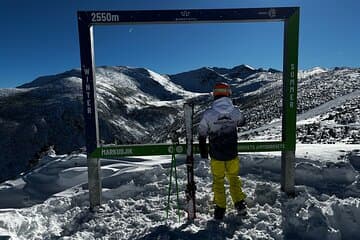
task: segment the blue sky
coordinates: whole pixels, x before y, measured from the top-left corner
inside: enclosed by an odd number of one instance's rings
[[[341,1],[337,0],[303,0],[299,1],[253,0],[135,0],[54,0],[50,1],[46,0],[0,0],[0,88],[15,87],[31,81],[40,76],[60,73],[80,66],[79,47],[76,16],[77,10],[123,10],[156,9],[215,8],[239,8],[289,6],[300,6],[300,32],[299,69],[307,69],[315,66],[330,67],[341,66],[360,67],[360,33],[358,24],[360,23],[360,1],[352,0]],[[120,65],[146,67],[158,72],[171,74],[206,66],[232,67],[243,63],[256,67],[282,69],[282,55],[283,23],[277,23],[247,23],[168,25],[138,25],[104,26],[95,27],[95,62],[97,66],[108,65]]]

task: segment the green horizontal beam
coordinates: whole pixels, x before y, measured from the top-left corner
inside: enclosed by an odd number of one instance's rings
[[[115,158],[127,156],[141,156],[164,155],[170,155],[173,153],[173,149],[175,146],[175,154],[186,154],[186,144],[176,144],[173,148],[173,144],[138,144],[136,145],[120,145],[106,146],[98,147],[95,151],[91,153],[91,157],[96,158]],[[238,142],[238,152],[259,152],[278,151],[282,151],[286,150],[284,142],[276,141],[269,141],[265,142]],[[194,146],[194,154],[199,153],[199,145],[195,143]]]

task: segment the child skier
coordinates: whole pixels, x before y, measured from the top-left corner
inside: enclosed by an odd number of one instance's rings
[[[246,215],[246,205],[244,200],[247,196],[241,189],[242,184],[238,175],[239,171],[239,161],[237,147],[237,126],[242,126],[245,121],[244,117],[240,110],[232,104],[232,100],[229,98],[231,94],[231,89],[229,85],[225,83],[216,83],[213,90],[214,101],[211,107],[205,111],[199,125],[199,143],[200,153],[202,158],[208,158],[208,152],[211,159],[210,164],[213,177],[213,187],[215,207],[214,218],[220,220],[223,218],[226,210],[226,200],[224,182],[225,175],[228,180],[230,187],[230,194],[235,207],[240,215]],[[209,135],[209,153],[206,144],[206,139]]]

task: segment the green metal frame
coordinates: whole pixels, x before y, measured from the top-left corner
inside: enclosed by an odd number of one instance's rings
[[[299,7],[289,7],[287,8],[219,9],[189,10],[137,11],[95,11],[79,12],[79,29],[82,61],[83,77],[83,89],[91,89],[90,93],[95,91],[93,57],[92,26],[102,24],[122,24],[175,23],[220,22],[275,21],[284,21],[283,80],[283,107],[282,140],[274,142],[241,142],[238,146],[239,152],[266,151],[295,151],[296,141],[297,78],[298,64]],[[165,155],[170,154],[168,149],[172,144],[142,144],[126,146],[121,145],[108,147],[99,146],[96,101],[96,95],[89,99],[89,92],[84,92],[84,99],[85,111],[90,111],[85,113],[87,130],[88,156],[99,158],[131,156],[146,155]],[[107,149],[120,154],[117,155],[109,154],[101,154]],[[82,43],[87,41],[89,44],[83,47]],[[86,85],[91,77],[93,81]],[[93,61],[88,64],[86,62],[90,59]],[[175,18],[178,14],[182,18]],[[198,149],[194,149],[196,154]],[[178,153],[183,155],[183,151]]]
[[[93,35],[93,26],[97,25],[120,24],[162,24],[207,23],[212,22],[216,23],[233,22],[269,22],[280,21],[284,22],[283,97],[282,140],[269,142],[242,142],[238,144],[239,152],[282,151],[282,189],[291,194],[294,190],[294,165],[296,142],[296,126],[298,54],[299,28],[299,7],[280,7],[276,8],[217,9],[193,9],[171,10],[131,11],[78,11],[78,24],[81,64],[84,113],[88,166],[90,201],[91,209],[101,203],[100,158],[116,158],[126,156],[153,155],[171,155],[170,149],[173,144],[149,144],[110,146],[99,146],[99,131],[96,98],[96,86]],[[176,153],[185,154],[185,144],[181,144],[176,147]],[[198,146],[194,145],[194,153],[198,153]]]

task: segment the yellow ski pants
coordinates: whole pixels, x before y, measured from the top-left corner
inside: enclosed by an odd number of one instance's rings
[[[216,205],[222,208],[226,208],[226,199],[224,182],[226,177],[228,179],[230,187],[230,193],[232,200],[234,204],[239,201],[246,199],[246,194],[242,190],[242,183],[239,176],[238,177],[239,171],[239,159],[237,156],[236,158],[228,161],[221,161],[211,158],[211,170],[213,177],[213,183],[214,201]]]

